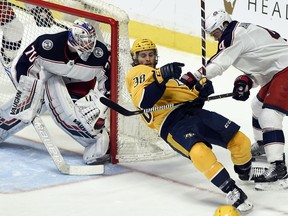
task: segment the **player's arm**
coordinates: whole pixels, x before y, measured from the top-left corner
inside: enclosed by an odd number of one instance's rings
[[[167,83],[169,79],[178,79],[180,76],[182,72],[182,67],[185,65],[182,63],[174,62],[165,65],[159,68],[152,71],[153,75],[154,81],[144,88],[144,90],[141,104],[140,105],[141,108],[151,108],[163,95],[166,89],[166,83]]]
[[[248,51],[250,38],[249,37],[243,29],[239,27],[235,29],[235,34],[234,31],[233,31],[221,40],[218,45],[218,50],[216,54],[211,58],[209,60],[206,67],[206,76],[209,80],[215,77],[223,74],[223,72],[227,70],[241,54],[247,51]]]
[[[110,97],[110,92],[111,88],[110,84],[111,76],[111,56],[110,47],[108,47],[104,44],[101,42],[97,40],[97,46],[101,47],[101,48],[103,51],[103,66],[104,74],[97,73],[96,75],[97,83],[97,89],[108,98]]]
[[[30,44],[22,53],[16,64],[14,69],[16,70],[16,76],[15,78],[18,83],[21,75],[27,76],[34,75],[35,78],[39,78],[40,77],[36,77],[36,73],[39,72],[40,72],[41,68],[35,68],[35,66],[34,64],[39,52],[39,48],[40,50],[41,46],[38,46],[40,45],[39,36],[35,41]],[[34,73],[32,71],[34,70],[38,70],[38,71]],[[33,65],[33,70],[32,68]]]
[[[241,53],[242,51],[242,44],[240,41],[239,43],[225,49],[221,51],[215,56],[211,59],[209,64],[207,64],[206,69],[206,77],[209,79],[211,79],[215,77],[223,74],[223,72],[227,70],[234,62]]]
[[[127,87],[133,92],[132,97],[136,98],[137,103],[136,107],[146,108],[150,108],[161,98],[164,93],[166,88],[165,84],[167,83],[169,79],[178,79],[182,71],[181,68],[185,64],[175,62],[173,63],[167,64],[160,68],[156,69],[146,66],[141,65],[134,67],[135,71],[132,69],[132,72],[129,74],[133,74],[130,80],[126,76],[126,84],[129,83]]]

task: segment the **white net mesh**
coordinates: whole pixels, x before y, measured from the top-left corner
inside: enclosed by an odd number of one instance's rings
[[[51,9],[54,21],[50,21],[51,27],[40,26],[46,24],[47,20],[36,24],[34,17],[31,13],[33,6],[24,4],[17,1],[17,5],[14,5],[15,1],[7,1],[13,5],[7,5],[7,2],[0,1],[1,19],[0,32],[0,36],[2,40],[1,51],[1,57],[3,64],[9,67],[10,62],[4,61],[10,58],[12,59],[16,53],[18,54],[38,36],[45,33],[55,33],[65,30],[71,26],[75,19],[85,19],[82,17],[69,14],[69,9],[65,12],[58,12]],[[142,121],[139,116],[125,117],[118,115],[118,126],[117,142],[110,145],[117,145],[117,153],[116,158],[121,162],[137,161],[162,159],[176,155],[165,142],[160,139],[155,132],[146,126]],[[125,75],[129,70],[131,66],[130,45],[128,31],[128,26],[129,18],[124,11],[115,6],[99,0],[95,1],[85,0],[78,1],[50,0],[51,3],[61,4],[65,3],[66,6],[77,9],[90,12],[112,18],[119,22],[118,29],[119,38],[118,39],[118,74],[111,74],[118,77],[118,103],[128,109],[133,110],[135,109],[132,104],[126,89],[125,80]],[[111,26],[102,22],[84,18],[89,22],[96,27],[98,35],[98,39],[111,46]],[[14,91],[10,81],[5,74],[3,68],[0,72],[0,83],[1,87],[0,94],[0,105],[13,95]],[[21,31],[15,35],[16,29],[21,29],[21,23],[24,27],[23,35],[21,35]],[[10,41],[14,41],[6,46],[3,45],[3,40]],[[21,47],[17,47],[15,42],[21,40]],[[14,12],[17,18],[22,23],[15,22]]]

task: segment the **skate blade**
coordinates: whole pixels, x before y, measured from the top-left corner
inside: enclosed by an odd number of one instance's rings
[[[250,201],[246,200],[246,201],[237,207],[237,209],[241,214],[242,215],[247,214],[251,212],[254,206],[253,205]]]
[[[288,189],[288,179],[281,179],[283,180],[278,180],[275,182],[258,183],[256,183],[255,188],[256,190],[263,191],[275,191],[279,190]]]
[[[267,158],[265,154],[264,155],[252,156],[252,161],[255,162],[267,162]]]

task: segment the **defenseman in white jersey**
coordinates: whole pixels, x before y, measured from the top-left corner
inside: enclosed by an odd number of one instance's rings
[[[107,113],[107,107],[100,103],[99,98],[105,96],[109,96],[110,88],[110,51],[105,44],[97,40],[97,36],[94,27],[84,21],[76,20],[70,30],[61,32],[54,34],[45,34],[40,36],[25,49],[12,67],[12,74],[18,91],[14,100],[10,100],[0,108],[0,142],[4,140],[30,124],[36,114],[42,113],[47,109],[58,126],[79,143],[85,147],[83,158],[86,164],[96,164],[101,163],[110,157],[106,154],[109,146],[109,139],[108,132],[105,126],[105,121]],[[40,102],[45,100],[45,106]]]
[[[250,94],[249,90],[253,87],[259,86],[261,87],[257,95],[253,100],[251,105],[253,114],[253,122],[254,136],[257,142],[252,147],[252,152],[255,156],[261,149],[260,145],[264,146],[267,159],[271,165],[269,169],[257,178],[255,178],[255,182],[281,182],[288,177],[284,154],[284,146],[285,142],[282,124],[284,116],[288,114],[288,45],[287,41],[276,32],[263,27],[248,23],[243,23],[236,21],[232,21],[231,17],[223,10],[218,10],[209,15],[206,20],[206,32],[219,41],[217,53],[209,60],[206,69],[206,77],[209,79],[221,75],[232,65],[245,74],[237,77],[234,83],[233,96],[234,99],[243,101],[247,100]],[[189,74],[191,80],[202,77],[202,70],[198,70],[194,75]],[[261,189],[263,185],[277,185],[279,184],[257,184],[255,188]]]

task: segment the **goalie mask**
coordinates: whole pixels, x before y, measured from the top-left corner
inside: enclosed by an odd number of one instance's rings
[[[211,34],[214,30],[219,29],[222,31],[226,28],[224,28],[224,23],[226,22],[230,23],[232,20],[228,13],[226,11],[222,10],[219,10],[215,11],[207,17],[206,21],[205,22],[205,31],[209,34]]]
[[[149,39],[139,39],[135,40],[132,47],[130,52],[133,60],[133,62],[132,66],[140,65],[139,64],[139,59],[138,61],[139,52],[142,51],[150,50],[154,50],[155,57],[154,61],[155,65],[154,68],[157,65],[158,61],[158,53],[156,45]]]
[[[68,37],[68,45],[76,50],[79,56],[83,61],[87,61],[87,60],[93,51],[96,45],[96,40],[97,40],[95,28],[93,26],[86,22],[81,20],[76,20],[73,25],[69,32]]]

